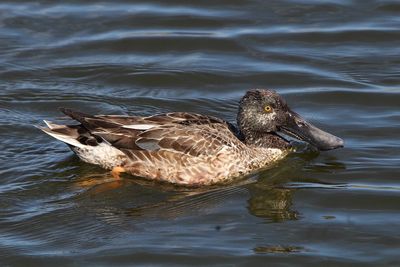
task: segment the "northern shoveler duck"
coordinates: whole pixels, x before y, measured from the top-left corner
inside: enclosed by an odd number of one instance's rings
[[[290,142],[277,133],[281,132],[309,143],[320,150],[328,150],[343,147],[343,140],[319,129],[306,121],[299,115],[291,110],[282,97],[272,90],[257,89],[246,92],[240,102],[237,118],[237,126],[216,117],[184,112],[169,113],[145,117],[116,115],[90,115],[64,108],[59,109],[65,114],[80,123],[75,125],[58,125],[45,121],[48,127],[40,127],[44,132],[65,143],[84,161],[112,170],[115,177],[124,172],[137,176],[184,185],[207,185],[229,181],[272,163],[284,157],[290,152]]]

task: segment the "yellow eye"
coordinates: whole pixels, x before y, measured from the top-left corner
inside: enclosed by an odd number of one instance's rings
[[[272,111],[272,107],[268,105],[264,107],[264,110],[269,113],[270,112]]]

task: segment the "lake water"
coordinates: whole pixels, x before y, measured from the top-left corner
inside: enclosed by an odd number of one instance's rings
[[[400,266],[400,1],[365,1],[336,0],[236,1],[163,1],[151,0],[133,3],[126,1],[71,1],[61,4],[50,1],[1,1],[0,8],[0,266],[75,266],[190,265],[329,266]],[[120,184],[100,183],[96,186],[90,186],[83,181],[103,181],[111,176],[109,172],[78,160],[66,146],[36,129],[42,120],[62,117],[57,107],[70,107],[89,113],[146,115],[171,111],[186,111],[209,114],[234,122],[239,98],[249,88],[273,88],[285,97],[292,108],[320,127],[345,139],[345,148],[327,152],[293,154],[271,169],[258,172],[237,184],[203,190],[188,189],[155,183],[128,176]]]

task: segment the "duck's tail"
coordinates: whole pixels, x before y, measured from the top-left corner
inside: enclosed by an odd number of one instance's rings
[[[69,145],[72,151],[82,160],[89,163],[99,165],[107,169],[111,169],[116,166],[119,166],[123,163],[125,155],[119,149],[115,148],[108,143],[101,140],[101,138],[90,134],[82,125],[60,125],[45,121],[47,127],[37,127],[47,134]]]
[[[86,145],[78,141],[79,135],[77,126],[60,125],[52,123],[48,121],[44,120],[45,123],[47,127],[43,127],[37,126],[37,128],[38,128],[47,134],[65,143],[74,147],[84,148]]]

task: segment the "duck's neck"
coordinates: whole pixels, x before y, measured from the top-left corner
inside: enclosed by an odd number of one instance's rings
[[[249,146],[253,146],[267,148],[287,149],[290,147],[290,143],[286,140],[274,133],[270,133],[258,131],[254,130],[251,126],[246,124],[242,118],[240,112],[237,119],[238,128],[237,135],[245,144]]]
[[[253,146],[267,148],[286,149],[290,148],[290,143],[286,140],[279,136],[273,133],[263,133],[248,131],[240,129],[240,135],[242,140],[245,144],[249,146]]]

